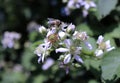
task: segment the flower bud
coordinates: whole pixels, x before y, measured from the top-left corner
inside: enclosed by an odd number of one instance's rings
[[[39,28],[39,32],[42,34],[44,34],[48,31],[47,30],[44,26],[40,26]]]
[[[73,33],[75,30],[75,25],[74,25],[71,23],[67,28],[66,32],[69,33]]]

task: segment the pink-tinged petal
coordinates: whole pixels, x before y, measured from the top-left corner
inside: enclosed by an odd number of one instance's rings
[[[97,44],[101,44],[103,41],[104,37],[101,35],[98,37]]]
[[[106,48],[107,49],[111,47],[110,42],[110,40],[108,40],[105,42]]]

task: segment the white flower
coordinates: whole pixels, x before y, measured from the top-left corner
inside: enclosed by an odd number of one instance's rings
[[[48,58],[42,66],[42,69],[45,70],[49,69],[54,63],[54,60],[52,58]]]
[[[51,47],[50,43],[48,41],[47,43],[41,44],[38,46],[34,52],[36,55],[37,53],[38,58],[39,56],[38,63],[40,63],[40,61],[44,62],[44,57],[48,55],[49,55],[49,51]]]
[[[88,37],[87,33],[85,32],[81,32],[75,31],[73,35],[73,39],[79,39],[83,41],[87,39]]]
[[[3,48],[8,48],[6,47],[10,48],[14,47],[14,43],[16,43],[14,41],[8,38],[5,38],[1,40],[1,42],[3,46]]]
[[[8,48],[6,47],[10,48],[13,48],[15,44],[15,42],[19,40],[21,38],[21,34],[20,34],[16,32],[10,32],[6,31],[5,33],[4,31],[3,37],[1,42],[3,46],[3,48]]]
[[[97,44],[101,44],[103,42],[104,38],[101,34],[98,38],[97,43]]]
[[[96,7],[96,4],[92,1],[86,1],[88,0],[84,1],[80,4],[83,6],[84,6],[85,10],[87,10],[91,7]]]
[[[82,63],[82,59],[80,59],[80,56],[79,59],[75,58],[79,56],[76,56],[79,55],[81,52],[82,47],[76,46],[74,44],[72,41],[73,40],[67,39],[66,40],[65,38],[64,43],[66,47],[67,48],[60,48],[56,49],[56,53],[61,52],[66,54],[63,55],[65,55],[64,59],[64,63],[67,64],[70,62],[72,56],[73,54],[73,58],[78,60],[75,61],[81,61]]]
[[[98,48],[95,52],[95,55],[98,56],[102,55],[104,52],[104,51],[108,52],[114,49],[115,49],[115,47],[111,47],[110,42],[110,40],[108,40],[104,42],[104,38],[101,34],[98,38],[97,42],[96,43],[98,44]]]
[[[101,34],[98,38],[97,43],[99,46],[98,45],[99,49],[101,49],[106,51],[110,51],[114,49],[115,49],[115,47],[111,47],[110,42],[110,40],[108,40],[104,42],[104,38]]]

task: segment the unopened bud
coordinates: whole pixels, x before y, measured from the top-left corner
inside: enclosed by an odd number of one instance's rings
[[[75,25],[72,24],[72,23],[67,27],[67,31],[66,29],[67,33],[73,33],[75,30]]]
[[[39,32],[42,34],[44,34],[48,31],[47,30],[44,26],[40,26],[39,28]]]

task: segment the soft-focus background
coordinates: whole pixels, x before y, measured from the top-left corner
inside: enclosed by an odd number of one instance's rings
[[[92,0],[96,3],[96,7],[88,10],[88,15],[84,16],[82,12],[83,8],[79,8],[75,9],[69,14],[65,10],[66,5],[67,7],[67,3],[63,3],[68,0],[13,0],[0,0],[0,83],[101,83],[101,79],[100,78],[101,72],[99,69],[97,70],[96,62],[88,61],[84,67],[78,68],[72,68],[67,76],[64,69],[60,69],[58,64],[59,64],[57,60],[59,56],[55,55],[53,51],[50,58],[49,56],[45,63],[39,64],[37,62],[38,57],[34,54],[35,47],[33,46],[34,42],[38,41],[38,40],[42,39],[42,37],[37,30],[40,24],[46,26],[47,24],[47,18],[51,18],[58,19],[65,22],[75,24],[78,29],[80,30],[87,31],[88,35],[94,37],[96,40],[99,35],[104,35],[106,39],[110,39],[112,45],[116,46],[116,48],[120,48],[120,1],[118,0]],[[119,83],[119,79],[115,82]],[[120,77],[120,74],[117,76]],[[90,66],[92,63],[92,67]]]

